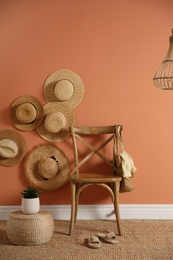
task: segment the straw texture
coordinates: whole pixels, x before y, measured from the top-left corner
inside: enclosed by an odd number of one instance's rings
[[[90,249],[87,244],[89,236],[94,235],[99,232],[104,233],[111,231],[117,233],[116,228],[115,221],[101,220],[78,220],[75,225],[75,229],[72,236],[68,236],[69,226],[69,221],[55,221],[55,227],[53,236],[48,243],[36,246],[15,246],[11,244],[6,235],[6,221],[0,221],[0,260],[9,260],[13,259],[20,260],[55,260],[59,259],[64,260],[66,259],[71,260],[79,260],[84,259],[95,260],[99,259],[108,260],[173,260],[173,220],[122,220],[122,226],[123,236],[117,236],[118,242],[117,244],[113,245],[101,242],[101,247],[98,249]]]
[[[48,102],[50,103],[46,103],[43,107],[44,113],[44,119],[40,126],[36,129],[37,133],[41,136],[40,137],[47,141],[52,142],[61,142],[66,139],[70,136],[70,134],[68,130],[70,126],[75,124],[75,118],[74,114],[72,110],[66,106],[58,103],[56,102]],[[58,112],[62,114],[62,115],[65,119],[62,123],[60,119],[58,116],[59,121],[55,120],[54,115]],[[51,117],[54,122],[49,122]],[[47,123],[47,121],[48,117],[49,119]]]
[[[0,165],[7,166],[12,166],[16,164],[17,164],[22,161],[25,156],[27,151],[27,147],[26,142],[23,136],[19,133],[18,132],[11,129],[5,129],[0,131],[0,140],[7,139],[14,141],[18,147],[18,152],[16,156],[12,158],[5,158],[2,156],[0,156]]]
[[[43,111],[43,107],[39,100],[36,98],[32,96],[21,96],[17,98],[16,98],[11,105],[10,109],[11,117],[13,121],[15,127],[21,130],[26,131],[32,130],[39,126],[41,123],[43,119],[44,114]],[[33,121],[31,123],[31,117]],[[33,113],[33,109],[34,107],[34,111]],[[34,112],[36,113],[34,116]],[[21,105],[21,109],[20,107]]]
[[[64,105],[64,104],[71,108],[71,109],[77,106],[81,101],[84,95],[84,85],[79,75],[78,75],[72,71],[67,69],[62,69],[56,71],[49,75],[44,84],[44,95],[47,102],[59,102]],[[60,87],[61,91],[61,95],[57,94],[57,88],[59,91],[59,84],[61,85]],[[62,98],[58,98],[59,96],[63,97]],[[71,90],[71,86],[72,88],[74,90]],[[64,97],[66,97],[65,101]],[[63,83],[63,84],[60,83],[64,82]],[[63,91],[63,96],[62,94]]]
[[[40,190],[45,191],[53,191],[58,189],[65,185],[68,181],[70,173],[70,169],[71,169],[69,160],[65,153],[58,147],[56,145],[52,144],[43,144],[33,147],[31,151],[29,151],[25,157],[24,162],[24,170],[26,178],[30,184],[32,186]],[[39,172],[38,167],[41,160],[45,158],[49,158],[53,156],[56,160],[58,165],[58,171],[55,177],[53,178],[46,179],[42,177]],[[51,176],[54,171],[54,167],[53,170],[50,167],[51,174]],[[48,173],[48,169],[45,165],[45,167]]]
[[[53,235],[54,227],[54,223],[52,217],[50,213],[45,211],[40,211],[39,213],[31,215],[26,215],[24,214],[20,211],[16,211],[11,213],[9,218],[7,222],[7,235],[11,243],[18,245],[36,245],[48,242],[52,236]]]

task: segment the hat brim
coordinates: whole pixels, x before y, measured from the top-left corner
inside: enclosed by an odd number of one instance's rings
[[[39,100],[32,96],[21,96],[16,99],[15,99],[11,105],[11,111],[10,109],[11,115],[11,117],[13,121],[15,127],[21,130],[25,131],[32,130],[39,126],[41,123],[43,119],[44,114],[43,111],[43,107]],[[31,123],[27,124],[25,124],[19,121],[16,116],[16,110],[18,106],[24,103],[26,103],[28,102],[32,104],[36,107],[37,111],[37,116],[35,120]]]
[[[65,185],[68,181],[70,173],[70,163],[68,158],[64,152],[59,148],[55,145],[51,144],[42,144],[34,147],[26,156],[24,162],[24,169],[26,178],[29,183],[34,187],[42,191],[54,191],[60,188]],[[38,170],[38,164],[40,160],[46,157],[50,157],[53,156],[58,160],[60,169],[58,173],[54,178],[45,180],[39,173]]]
[[[26,154],[27,148],[25,140],[22,136],[22,135],[15,131],[10,129],[5,129],[0,131],[0,140],[5,139],[9,139],[13,141],[17,144],[18,148],[18,154],[13,158],[5,158],[1,156],[0,157],[0,165],[8,167],[8,166],[12,166],[21,162]]]
[[[66,69],[60,69],[62,70],[58,70],[49,75],[44,84],[44,95],[47,102],[59,102],[59,103],[67,105],[69,108],[73,108],[77,106],[81,101],[84,95],[84,87],[83,83],[81,79],[77,74],[70,70]],[[69,80],[73,85],[74,89],[74,93],[70,99],[65,101],[59,101],[55,95],[54,92],[54,88],[57,82],[61,80]]]
[[[69,127],[69,126],[74,125],[75,121],[75,118],[72,110],[67,107],[67,106],[59,104],[60,103],[54,102],[51,102],[47,103],[43,106],[44,116],[47,116],[45,115],[55,111],[60,112],[65,116],[66,120],[66,124],[64,128],[60,131],[57,133],[52,133],[47,130],[44,123],[44,118],[41,124],[38,128],[36,128],[37,133],[45,140],[51,142],[60,142],[66,139],[70,136]]]

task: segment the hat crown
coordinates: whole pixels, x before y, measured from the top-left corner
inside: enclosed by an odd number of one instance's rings
[[[54,88],[54,93],[58,100],[62,101],[66,101],[70,99],[73,95],[74,91],[74,87],[71,81],[70,81],[66,79],[61,79],[63,80],[59,80],[56,84]]]
[[[12,158],[16,157],[19,151],[18,152],[18,147],[16,143],[12,140],[8,139],[4,139],[0,140],[0,155],[5,158]]]
[[[26,103],[21,104],[17,107],[16,112],[16,116],[19,122],[26,124],[32,123],[36,118],[37,116],[37,110],[35,106],[31,103],[30,102],[26,102]]]
[[[49,132],[53,133],[57,133],[65,127],[66,123],[66,117],[63,115],[64,114],[58,111],[53,111],[55,112],[51,112],[46,115],[44,125],[45,123],[45,127]]]
[[[41,159],[38,164],[38,171],[41,176],[46,179],[50,179],[56,177],[56,176],[58,173],[60,169],[59,170],[59,165],[57,161],[54,159],[50,157],[46,157],[46,158]]]

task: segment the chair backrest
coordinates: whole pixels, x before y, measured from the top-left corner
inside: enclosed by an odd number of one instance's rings
[[[115,162],[116,140],[116,135],[117,131],[121,134],[122,129],[122,125],[113,125],[111,126],[93,126],[95,127],[85,126],[80,127],[78,126],[71,126],[69,129],[72,138],[74,155],[74,160],[75,166],[71,173],[71,175],[75,174],[75,173],[79,174],[79,168],[83,165],[92,157],[96,154],[97,155],[107,164],[112,168],[114,172],[118,172],[115,166]],[[82,143],[89,149],[89,153],[86,155],[80,160],[79,161],[80,156],[78,146],[79,148],[78,140]],[[108,158],[104,153],[104,156],[101,150],[107,148],[105,147],[112,142],[112,159]],[[92,136],[92,137],[95,141],[95,138],[100,141],[96,148],[94,145],[89,143],[87,139],[88,136]]]

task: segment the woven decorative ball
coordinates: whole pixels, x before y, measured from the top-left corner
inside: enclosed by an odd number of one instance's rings
[[[7,222],[7,235],[11,243],[18,245],[35,245],[42,244],[48,242],[51,238],[53,234],[54,228],[54,222],[52,216],[49,212],[45,211],[40,211],[39,213],[31,215],[24,214],[22,211],[15,211],[11,213]]]

